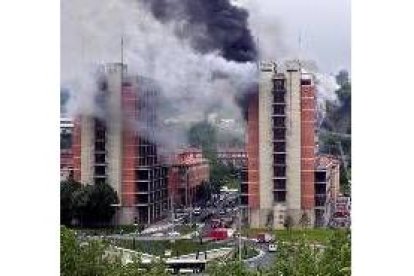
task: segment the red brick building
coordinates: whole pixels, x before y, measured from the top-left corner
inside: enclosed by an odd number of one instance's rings
[[[168,175],[168,186],[170,199],[170,203],[177,207],[181,206],[187,208],[199,200],[197,196],[201,187],[209,182],[209,175],[210,169],[208,160],[204,158],[200,149],[194,149],[186,149],[171,156],[169,161],[170,165]]]
[[[117,193],[120,201],[116,215],[115,222],[121,224],[139,223],[150,224],[165,216],[168,208],[167,167],[161,164],[156,144],[152,141],[156,131],[157,120],[156,111],[158,96],[158,88],[154,82],[146,78],[128,75],[124,64],[106,64],[102,69],[102,78],[99,82],[100,89],[96,96],[97,106],[102,109],[101,116],[91,116],[83,115],[75,118],[72,142],[74,179],[82,183],[94,184],[105,182],[111,185]]]

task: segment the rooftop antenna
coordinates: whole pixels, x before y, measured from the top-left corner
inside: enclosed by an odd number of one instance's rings
[[[123,35],[121,37],[121,63],[123,66],[124,62],[124,55],[123,50],[124,46]]]
[[[304,54],[303,56],[302,41],[302,29],[299,30],[298,39],[298,46],[299,50],[298,55],[298,61],[300,69],[302,69],[302,61]]]
[[[259,48],[260,48],[259,45],[259,38],[257,35],[256,39],[257,53],[258,54],[256,64],[259,71],[260,68],[260,60],[261,60]]]

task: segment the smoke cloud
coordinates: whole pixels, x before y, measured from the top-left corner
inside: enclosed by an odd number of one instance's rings
[[[231,60],[240,62],[253,61],[257,58],[257,54],[256,47],[248,26],[248,14],[245,9],[232,5],[229,0],[140,0],[150,9],[155,18],[163,22],[181,22],[175,27],[175,32],[178,36],[189,39],[194,49],[203,53],[218,51],[227,60]]]
[[[185,136],[181,126],[203,119],[210,112],[224,107],[232,112],[233,118],[241,118],[241,111],[234,99],[236,94],[244,90],[254,78],[257,66],[251,62],[241,62],[254,59],[254,47],[247,42],[239,42],[244,46],[239,49],[232,47],[232,41],[236,44],[236,38],[226,40],[224,34],[211,37],[211,35],[227,23],[229,31],[241,30],[240,40],[244,40],[247,32],[240,24],[246,20],[247,14],[239,9],[234,10],[229,8],[226,14],[238,14],[235,20],[224,21],[224,14],[211,24],[206,24],[211,12],[204,15],[204,20],[196,19],[199,13],[187,11],[203,7],[199,0],[198,6],[187,1],[184,6],[177,5],[177,1],[171,1],[178,13],[183,8],[186,20],[172,20],[172,15],[162,16],[163,11],[148,12],[148,4],[131,0],[72,0],[61,2],[61,82],[63,87],[69,89],[71,95],[68,105],[69,115],[74,116],[80,114],[100,116],[102,111],[95,101],[97,89],[96,84],[96,69],[99,64],[121,61],[121,37],[124,42],[124,61],[128,66],[128,74],[145,76],[154,80],[160,88],[161,105],[157,109],[160,120],[165,124],[173,126],[180,121],[180,127],[160,128],[155,138],[157,143],[173,148],[185,144]],[[210,1],[220,3],[224,8],[227,1]],[[201,41],[208,41],[205,47],[201,47]],[[211,3],[208,8],[213,12],[214,8]],[[199,39],[193,36],[197,29]],[[141,122],[136,122],[137,129]]]
[[[96,103],[98,74],[97,69],[101,64],[121,61],[121,38],[123,38],[123,61],[128,67],[128,74],[145,76],[155,81],[161,93],[157,112],[162,125],[150,138],[158,144],[170,149],[186,145],[186,130],[191,124],[205,119],[207,115],[226,109],[226,116],[243,122],[242,110],[249,100],[248,93],[257,93],[257,68],[255,62],[259,60],[277,60],[281,62],[292,57],[303,59],[302,54],[296,45],[288,45],[283,24],[278,18],[273,1],[232,0],[62,0],[61,8],[61,86],[71,92],[69,102],[65,108],[72,117],[81,114],[105,118],[105,110]],[[313,63],[304,62],[304,68],[316,76],[319,123],[325,117],[325,101],[335,102],[337,85],[333,77],[321,73]],[[140,121],[132,122],[138,131],[142,129]],[[236,129],[237,135],[244,132]]]

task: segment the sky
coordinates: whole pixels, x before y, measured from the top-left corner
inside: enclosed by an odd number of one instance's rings
[[[351,0],[234,0],[249,9],[250,19],[254,23],[252,28],[258,28],[263,29],[268,32],[272,31],[277,34],[272,41],[263,41],[264,35],[261,34],[258,39],[260,44],[269,43],[269,47],[275,48],[275,52],[270,52],[278,58],[296,57],[316,60],[319,70],[325,73],[334,73],[342,69],[351,70]]]

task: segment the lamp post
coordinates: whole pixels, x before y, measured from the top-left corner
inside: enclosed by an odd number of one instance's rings
[[[240,169],[237,173],[238,187],[238,244],[239,258],[240,263],[242,260],[241,251],[242,253],[241,236],[241,178]]]

